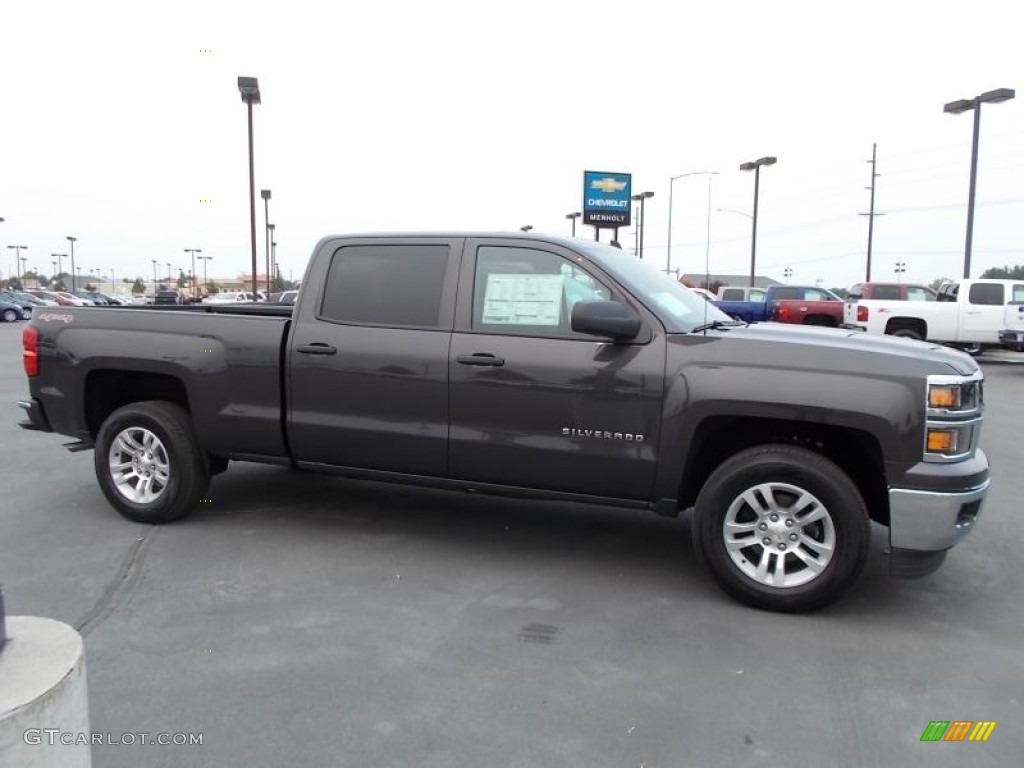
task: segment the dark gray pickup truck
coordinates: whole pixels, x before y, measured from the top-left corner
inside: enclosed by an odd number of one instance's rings
[[[230,460],[252,461],[459,490],[615,505],[674,515],[692,508],[694,549],[718,584],[732,596],[753,606],[785,611],[811,610],[835,600],[855,582],[866,562],[873,521],[887,527],[892,572],[906,577],[930,573],[976,521],[989,483],[988,461],[978,446],[982,420],[982,372],[967,355],[936,345],[829,329],[737,323],[665,275],[620,250],[580,239],[525,235],[453,233],[328,237],[316,246],[294,309],[256,305],[51,309],[37,313],[24,333],[24,362],[31,393],[22,427],[73,436],[72,450],[93,448],[99,487],[119,513],[135,521],[162,523],[189,513]]]

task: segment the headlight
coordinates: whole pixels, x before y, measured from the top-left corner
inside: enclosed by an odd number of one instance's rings
[[[982,375],[980,371],[968,376],[928,375],[926,395],[926,419],[923,457],[926,461],[941,462],[961,461],[971,456],[976,451],[982,420]]]
[[[939,409],[959,409],[961,402],[961,387],[958,385],[933,385],[929,387],[928,398],[928,404],[930,408]]]

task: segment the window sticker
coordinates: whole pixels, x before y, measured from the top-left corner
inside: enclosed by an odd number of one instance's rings
[[[560,322],[564,276],[560,275],[542,274],[489,274],[487,280],[483,306],[482,324],[499,325],[558,326]]]

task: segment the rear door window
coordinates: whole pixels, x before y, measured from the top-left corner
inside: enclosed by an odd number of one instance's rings
[[[449,245],[357,245],[340,247],[332,257],[320,310],[320,319],[347,324],[433,329],[439,327],[442,301],[449,256]]]
[[[744,301],[744,292],[742,288],[736,288],[734,289],[724,289],[722,292],[722,300],[729,301]]]
[[[872,298],[878,300],[901,300],[901,291],[899,285],[878,285],[873,288]]]
[[[974,305],[1001,306],[1004,304],[1004,287],[1002,284],[984,283],[976,283],[970,286],[968,299],[969,303]]]
[[[803,292],[801,289],[794,287],[784,287],[780,288],[776,288],[773,292],[773,298],[777,300],[791,300],[800,299]]]

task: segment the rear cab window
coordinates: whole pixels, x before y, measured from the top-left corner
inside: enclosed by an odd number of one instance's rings
[[[335,323],[392,327],[435,329],[441,328],[441,317],[451,248],[444,244],[354,244],[340,247],[332,256],[318,313],[319,319]]]
[[[968,302],[973,305],[1002,306],[1005,302],[1005,296],[1004,285],[996,283],[975,283],[970,286],[968,297]]]

